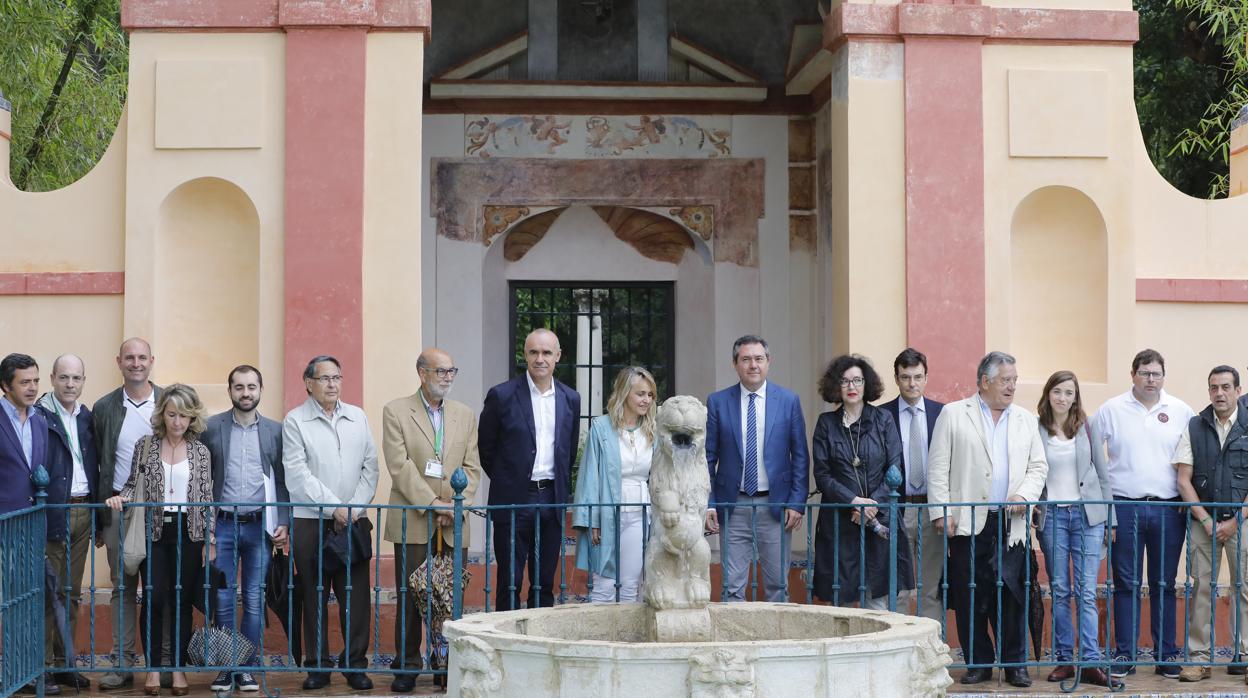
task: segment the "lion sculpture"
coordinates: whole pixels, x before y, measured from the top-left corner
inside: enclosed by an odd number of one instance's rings
[[[652,509],[652,520],[646,557],[644,599],[655,610],[704,608],[711,597],[709,576],[710,548],[702,533],[710,486],[705,450],[706,409],[700,401],[691,396],[675,396],[664,402],[657,416],[657,436],[659,448],[653,459],[649,480]]]

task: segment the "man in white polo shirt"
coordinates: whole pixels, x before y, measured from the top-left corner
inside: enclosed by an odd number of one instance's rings
[[[1146,568],[1148,576],[1150,625],[1155,656],[1158,662],[1172,662],[1181,653],[1175,642],[1176,622],[1175,580],[1186,528],[1182,507],[1165,503],[1181,501],[1172,458],[1177,444],[1194,413],[1186,403],[1164,392],[1165,363],[1161,353],[1147,348],[1136,355],[1132,363],[1132,389],[1105,402],[1095,416],[1093,432],[1102,434],[1108,447],[1109,481],[1115,502],[1117,525],[1110,555],[1114,581],[1115,660],[1110,673],[1119,678],[1135,672],[1140,621],[1144,611],[1139,596],[1141,581],[1138,571]],[[1154,672],[1168,678],[1179,678],[1179,666],[1172,663],[1159,663]]]
[[[140,338],[129,338],[121,346],[116,361],[123,378],[123,385],[97,401],[92,409],[94,439],[99,461],[99,482],[96,498],[100,503],[120,492],[129,477],[135,445],[139,439],[152,433],[151,418],[161,389],[149,380],[155,359],[148,342]],[[138,575],[124,575],[124,563],[119,557],[120,523],[123,517],[102,508],[96,515],[104,518],[103,538],[114,591],[110,600],[114,641],[112,658],[116,667],[122,659],[126,668],[135,666],[135,631],[136,593],[139,583]],[[99,689],[114,690],[133,684],[131,673],[109,672],[100,679]],[[117,593],[124,576],[124,593]]]

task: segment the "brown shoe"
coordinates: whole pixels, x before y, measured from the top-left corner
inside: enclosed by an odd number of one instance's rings
[[[1075,672],[1074,667],[1070,665],[1059,665],[1048,675],[1047,680],[1049,682],[1060,682],[1072,678]]]
[[[1097,668],[1085,668],[1081,670],[1081,682],[1092,685],[1105,687],[1116,690],[1125,684],[1122,680],[1110,677],[1103,669]]]
[[[1192,665],[1183,668],[1180,673],[1179,677],[1179,681],[1184,682],[1197,682],[1211,677],[1211,667]]]

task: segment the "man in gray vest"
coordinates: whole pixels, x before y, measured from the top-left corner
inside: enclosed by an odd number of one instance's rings
[[[1219,576],[1218,563],[1227,565],[1238,597],[1230,601],[1238,616],[1238,623],[1230,622],[1232,641],[1239,656],[1248,653],[1248,588],[1243,572],[1248,563],[1248,546],[1243,525],[1245,506],[1208,506],[1201,503],[1248,503],[1248,411],[1237,409],[1241,390],[1239,372],[1231,366],[1220,365],[1212,369],[1208,377],[1208,388],[1211,404],[1190,420],[1177,445],[1173,459],[1178,472],[1178,489],[1183,500],[1192,504],[1189,510],[1188,557],[1196,595],[1189,609],[1188,648],[1192,662],[1209,662],[1211,642],[1211,590]],[[1180,681],[1195,682],[1211,676],[1211,666],[1195,664],[1184,667],[1179,676]],[[1234,637],[1235,628],[1239,628],[1239,637]]]

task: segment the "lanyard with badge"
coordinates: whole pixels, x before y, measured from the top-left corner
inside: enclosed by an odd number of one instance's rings
[[[71,449],[71,454],[77,464],[82,464],[82,454],[79,439],[76,434],[76,430],[71,430],[68,420],[74,418],[66,412],[61,405],[58,400],[53,399],[52,402],[58,418],[61,422]]]
[[[434,430],[434,443],[435,457],[426,460],[424,475],[428,477],[442,478],[444,474],[442,459],[443,452],[442,450],[445,427],[445,414],[444,411],[438,425]],[[434,421],[434,409],[425,402],[425,408],[432,427]]]

